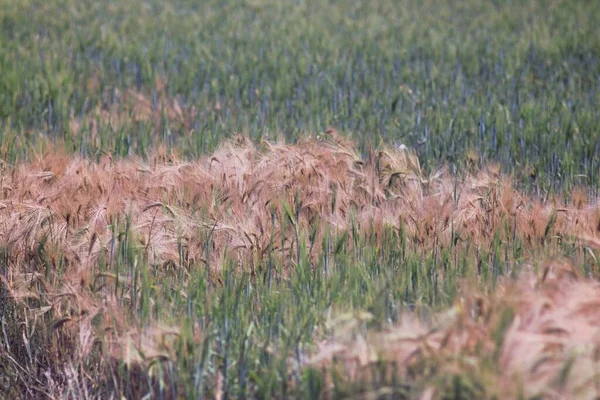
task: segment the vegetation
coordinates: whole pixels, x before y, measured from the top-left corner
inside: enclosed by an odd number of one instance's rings
[[[600,78],[600,7],[596,2],[538,1],[455,2],[245,1],[130,0],[121,2],[0,0],[0,226],[1,292],[0,398],[340,398],[594,398],[598,396],[600,208],[598,204],[600,144],[598,93]]]

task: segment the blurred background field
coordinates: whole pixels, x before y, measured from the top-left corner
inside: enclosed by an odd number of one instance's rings
[[[594,398],[597,391],[599,237],[600,137],[600,1],[415,1],[236,0],[18,1],[0,0],[0,257],[2,269],[0,397],[31,398],[424,398]]]
[[[69,151],[92,157],[101,154],[143,154],[158,143],[166,143],[190,157],[208,153],[235,131],[256,138],[275,138],[281,133],[289,142],[332,126],[352,137],[363,151],[382,142],[401,143],[417,149],[426,169],[444,162],[460,164],[468,154],[501,162],[508,170],[527,171],[543,189],[574,182],[596,186],[600,148],[598,118],[600,7],[595,1],[463,1],[459,2],[383,1],[182,1],[24,1],[2,1],[0,105],[3,150],[8,163],[25,156],[29,146],[39,145],[43,137],[61,141]]]

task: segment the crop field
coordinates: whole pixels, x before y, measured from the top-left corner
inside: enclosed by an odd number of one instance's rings
[[[98,2],[89,0],[0,0],[0,398],[25,399],[338,399],[598,399],[600,393],[600,2],[555,0],[486,1],[208,0],[127,0]]]

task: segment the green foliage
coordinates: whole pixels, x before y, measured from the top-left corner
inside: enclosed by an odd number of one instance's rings
[[[106,152],[122,155],[145,152],[163,141],[191,157],[212,150],[229,134],[242,131],[256,138],[273,137],[281,132],[290,141],[333,125],[350,135],[364,151],[381,142],[401,142],[418,149],[424,167],[435,168],[443,161],[462,165],[466,151],[474,149],[485,159],[495,159],[524,178],[524,182],[548,190],[575,183],[598,187],[599,134],[597,108],[597,77],[600,72],[598,3],[530,0],[519,2],[438,2],[434,5],[411,0],[370,3],[316,0],[287,3],[270,0],[242,1],[132,1],[104,3],[68,0],[53,2],[3,0],[0,34],[0,114],[2,138],[19,136],[19,143],[2,140],[11,158],[24,157],[22,145],[34,145],[42,137],[61,139],[69,150],[92,156]],[[157,96],[158,78],[167,78],[166,93],[185,109],[197,109],[184,128],[165,122],[158,127],[156,121],[122,122],[120,127],[101,120],[96,137],[92,138],[89,118],[97,106],[105,110],[122,105],[121,95],[130,87],[145,94],[159,116],[164,105]],[[71,120],[81,120],[74,138]]]

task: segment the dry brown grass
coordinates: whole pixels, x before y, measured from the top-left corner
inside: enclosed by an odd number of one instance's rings
[[[413,393],[414,397],[424,399],[452,397],[456,387],[455,379],[460,379],[464,395],[469,398],[496,398],[595,399],[599,396],[600,346],[600,285],[580,278],[574,267],[564,260],[546,264],[540,277],[533,274],[525,274],[516,282],[505,282],[491,296],[472,291],[464,293],[452,308],[436,316],[428,323],[406,314],[399,325],[381,332],[362,334],[355,330],[368,315],[358,318],[348,318],[333,325],[331,338],[319,344],[308,365],[314,368],[328,366],[341,375],[347,384],[370,379],[373,367],[382,364],[397,365],[405,383],[416,384],[419,389]],[[385,386],[364,396],[385,393]]]
[[[164,77],[157,77],[152,93],[142,92],[132,88],[106,90],[103,97],[112,97],[113,101],[109,106],[99,102],[84,116],[71,115],[69,123],[69,132],[72,138],[79,138],[83,128],[88,130],[91,143],[97,147],[98,133],[101,127],[111,126],[114,131],[138,123],[145,123],[154,130],[156,135],[164,123],[168,123],[171,130],[187,135],[191,134],[194,122],[199,114],[197,109],[193,106],[187,107],[180,102],[177,97],[171,97],[168,93],[168,79]],[[91,77],[88,82],[88,91],[98,91],[98,77]],[[205,110],[204,113],[211,113],[220,111],[221,105],[215,105],[214,110]]]
[[[406,148],[387,148],[362,159],[351,145],[330,134],[330,141],[309,141],[294,146],[264,142],[258,147],[241,137],[227,143],[209,157],[189,163],[161,148],[149,159],[115,160],[107,156],[98,163],[52,152],[4,171],[0,180],[0,245],[7,250],[7,274],[2,280],[10,296],[35,327],[35,318],[50,312],[54,321],[48,336],[53,342],[44,344],[57,360],[69,360],[77,371],[95,346],[102,346],[108,354],[134,364],[139,362],[138,349],[159,358],[169,351],[165,341],[178,334],[176,329],[164,328],[136,331],[120,310],[114,295],[101,283],[115,278],[97,268],[100,261],[114,263],[114,245],[125,238],[118,233],[129,219],[129,237],[148,264],[161,271],[209,266],[216,282],[223,259],[234,259],[253,274],[267,256],[277,259],[289,269],[295,267],[293,255],[313,227],[317,244],[326,232],[350,230],[351,219],[356,221],[358,231],[382,241],[384,228],[403,229],[417,251],[426,254],[442,243],[448,245],[455,231],[456,249],[468,243],[476,250],[489,248],[495,232],[507,226],[533,252],[549,242],[578,236],[590,247],[598,240],[600,213],[597,201],[579,193],[569,205],[531,198],[515,190],[512,181],[492,166],[477,173],[455,177],[443,170],[425,177],[414,154]],[[394,349],[393,358],[406,367],[425,354],[444,360],[445,368],[479,368],[468,356],[476,346],[489,348],[494,322],[508,303],[520,317],[510,326],[497,361],[507,373],[490,378],[502,393],[513,393],[515,385],[509,384],[513,372],[521,371],[533,390],[549,386],[549,380],[579,343],[596,346],[598,316],[591,306],[599,295],[597,285],[576,279],[554,279],[547,275],[542,284],[530,285],[527,280],[506,288],[489,301],[471,296],[457,306],[453,320],[439,330],[415,320],[408,339],[393,336],[403,335],[404,327],[338,348],[325,344],[321,362],[341,353],[349,376],[371,361],[367,343],[381,343]],[[590,376],[591,368],[547,395],[571,393]],[[575,372],[597,364],[590,351],[571,366]],[[305,250],[315,263],[322,249],[307,245]],[[468,313],[477,303],[484,310],[474,317]],[[62,274],[43,274],[49,264]],[[35,299],[37,307],[26,306],[25,299]],[[93,328],[92,319],[101,317],[100,327]],[[103,343],[99,343],[97,329],[103,330]],[[206,260],[207,242],[212,252]],[[123,277],[121,285],[130,285]]]
[[[360,232],[379,234],[384,226],[405,229],[412,241],[425,253],[436,244],[449,242],[453,228],[463,242],[467,240],[480,247],[488,245],[494,232],[506,225],[531,247],[566,236],[597,235],[600,227],[600,210],[597,203],[578,195],[575,203],[567,205],[530,198],[516,191],[510,177],[502,176],[494,166],[475,174],[454,178],[443,170],[431,177],[423,176],[416,157],[406,149],[385,149],[363,161],[351,147],[328,142],[309,142],[294,146],[265,143],[258,149],[242,137],[224,145],[210,157],[194,162],[184,162],[165,150],[159,150],[148,162],[140,159],[116,160],[106,156],[100,163],[58,154],[46,154],[31,162],[21,164],[2,174],[0,204],[0,241],[11,249],[12,258],[17,265],[25,260],[43,237],[48,249],[66,256],[71,270],[83,271],[93,266],[100,253],[107,252],[112,239],[111,226],[123,223],[128,215],[139,245],[144,248],[147,261],[154,265],[174,264],[182,267],[204,261],[217,269],[224,255],[234,256],[241,261],[259,262],[266,252],[278,255],[295,247],[293,223],[284,228],[280,222],[287,209],[293,212],[300,231],[307,231],[309,226],[340,230],[348,229],[351,215],[355,217]],[[204,233],[212,232],[212,260],[203,260]],[[178,238],[184,242],[185,259],[180,259],[177,249]]]

